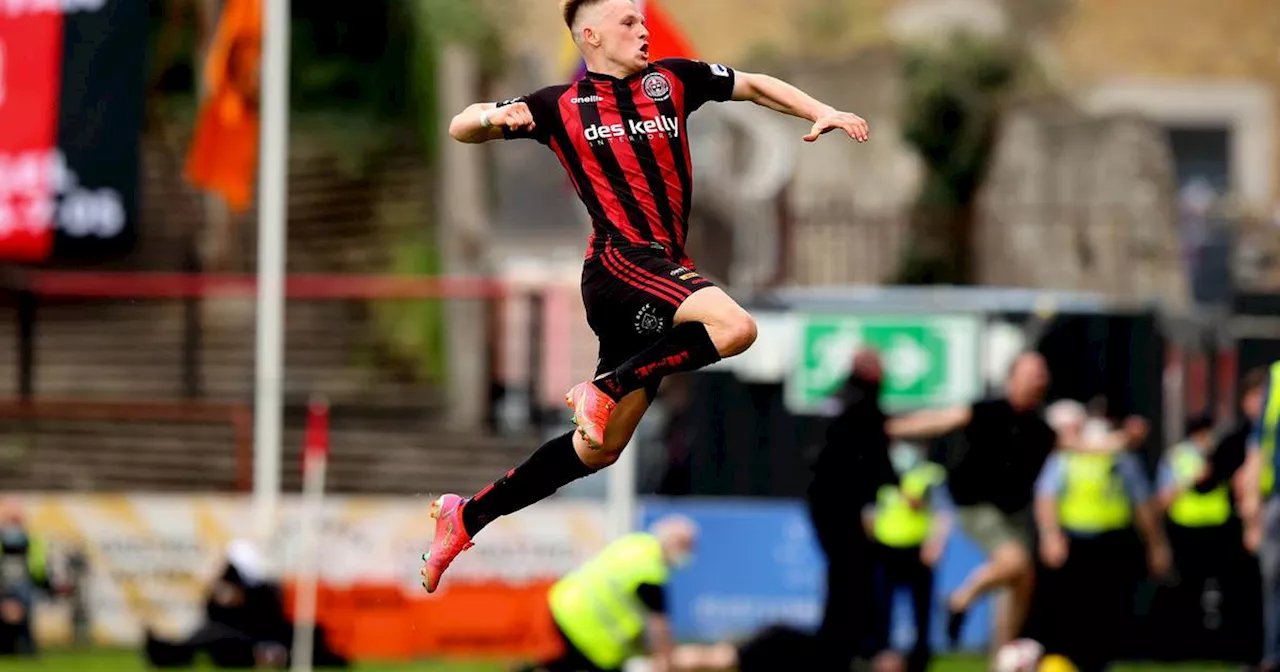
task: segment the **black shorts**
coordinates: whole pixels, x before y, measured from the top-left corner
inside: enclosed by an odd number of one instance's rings
[[[596,376],[611,371],[661,338],[672,326],[676,310],[693,292],[715,285],[690,267],[683,266],[669,259],[665,251],[610,239],[603,250],[584,264],[581,288],[587,320],[600,342]],[[659,380],[646,389],[652,401],[656,393]]]

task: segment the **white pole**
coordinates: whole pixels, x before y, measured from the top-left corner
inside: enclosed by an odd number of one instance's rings
[[[303,499],[299,535],[299,571],[296,585],[295,618],[295,628],[291,661],[291,672],[311,672],[317,604],[317,582],[318,539],[324,501],[324,486],[327,458],[324,454],[319,454],[305,461]]]
[[[303,491],[299,527],[298,558],[294,618],[294,638],[290,659],[292,672],[311,672],[312,659],[317,607],[319,541],[324,505],[324,485],[329,446],[329,403],[322,397],[314,396],[309,403],[306,434],[303,456]]]
[[[609,539],[615,539],[631,532],[635,522],[636,508],[636,496],[637,452],[639,448],[633,438],[623,450],[618,460],[607,469],[608,477],[606,494],[609,526]]]
[[[283,278],[285,261],[288,135],[289,45],[289,0],[266,0],[263,4],[262,70],[259,191],[258,277],[255,374],[254,507],[257,531],[262,542],[270,539],[274,529],[280,487],[283,359]]]

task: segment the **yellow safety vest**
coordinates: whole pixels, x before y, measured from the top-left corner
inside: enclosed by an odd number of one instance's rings
[[[1131,505],[1121,477],[1115,469],[1116,455],[1109,453],[1085,453],[1069,452],[1064,455],[1064,464],[1066,472],[1066,488],[1059,505],[1060,524],[1065,530],[1082,533],[1100,533],[1123,529],[1129,526],[1132,516]]]
[[[646,533],[634,533],[620,538],[607,546],[596,556],[552,586],[549,597],[550,607],[556,622],[569,641],[593,663],[602,669],[617,669],[636,652],[636,645],[644,631],[646,611],[636,592],[641,584],[666,585],[669,574],[658,538]]]
[[[0,582],[17,580],[20,573],[25,572],[29,580],[37,583],[44,582],[48,577],[47,547],[42,539],[28,535],[26,540],[25,563],[18,557],[8,557],[0,547]]]
[[[1261,443],[1260,447],[1263,454],[1263,462],[1260,479],[1260,485],[1263,496],[1269,496],[1272,492],[1275,482],[1275,472],[1274,463],[1276,447],[1276,435],[1280,428],[1280,362],[1276,362],[1271,365],[1269,380],[1269,392],[1268,397],[1265,401]]]
[[[925,500],[929,488],[941,484],[945,479],[945,471],[937,464],[925,463],[908,471],[897,486],[883,486],[878,490],[873,532],[877,542],[892,548],[911,548],[921,546],[928,537],[932,514],[927,504],[920,508],[914,508],[910,502]]]
[[[1208,528],[1220,526],[1226,523],[1231,515],[1231,503],[1229,490],[1226,483],[1222,483],[1210,493],[1199,493],[1192,486],[1182,491],[1171,504],[1168,515],[1172,522],[1182,527],[1191,528]],[[1193,484],[1206,463],[1205,457],[1190,443],[1183,443],[1174,447],[1171,457],[1171,464],[1176,482],[1184,485]]]

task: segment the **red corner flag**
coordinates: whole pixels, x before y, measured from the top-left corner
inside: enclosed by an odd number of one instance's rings
[[[322,397],[316,396],[310,401],[306,426],[303,463],[305,469],[307,463],[317,459],[327,457],[329,446],[329,409],[328,402]]]

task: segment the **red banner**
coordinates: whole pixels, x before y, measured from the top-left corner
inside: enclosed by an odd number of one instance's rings
[[[62,76],[61,61],[63,50],[63,18],[60,11],[0,15],[0,261],[42,261],[51,254],[54,238],[55,196],[58,182],[64,173],[56,149],[59,117],[58,108]]]

